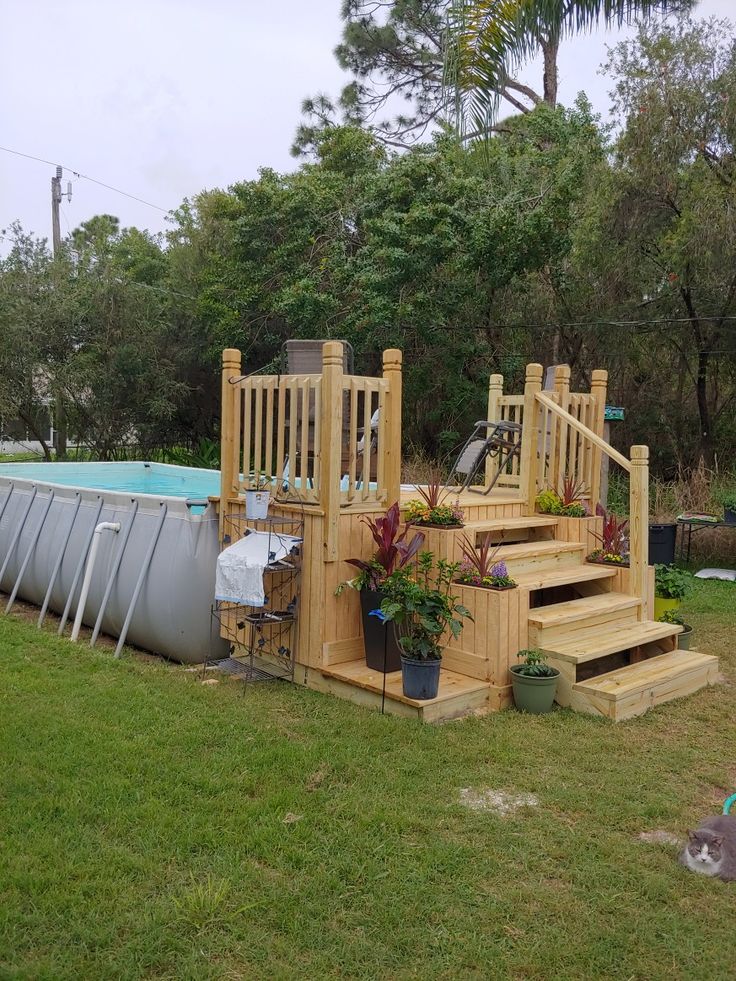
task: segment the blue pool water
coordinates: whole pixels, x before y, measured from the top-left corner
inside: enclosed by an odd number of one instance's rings
[[[0,464],[0,476],[30,480],[79,488],[97,489],[167,497],[202,499],[220,492],[220,475],[218,471],[140,462],[108,463],[86,463],[36,463]]]

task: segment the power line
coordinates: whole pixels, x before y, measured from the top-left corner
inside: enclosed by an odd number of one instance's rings
[[[171,209],[167,209],[90,176],[86,175],[67,166],[63,166],[63,169],[80,179],[84,179],[119,194],[127,197],[161,212],[168,214]],[[38,162],[52,166],[56,166],[55,162],[9,148],[0,145],[0,151],[1,151]]]

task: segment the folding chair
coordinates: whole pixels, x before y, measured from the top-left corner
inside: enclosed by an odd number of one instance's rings
[[[464,477],[460,490],[472,490],[477,493],[488,495],[513,459],[521,457],[522,428],[520,424],[506,421],[498,422],[481,420],[475,423],[475,428],[463,447],[449,475],[448,482],[456,475]],[[485,481],[485,463],[488,458],[498,459],[495,475],[489,486],[481,490],[471,487],[474,479],[482,474]]]

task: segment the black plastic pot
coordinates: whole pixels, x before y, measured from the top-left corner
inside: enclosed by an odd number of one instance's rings
[[[674,563],[676,543],[677,527],[676,523],[667,523],[663,524],[649,524],[649,565],[662,564],[669,565]]]
[[[378,617],[368,615],[372,611],[379,608],[385,597],[384,592],[364,589],[360,591],[365,655],[367,666],[373,670],[383,672],[385,667],[386,673],[397,671],[401,669],[401,655],[392,622],[384,624]]]
[[[439,686],[441,663],[441,659],[431,660],[416,660],[408,658],[401,656],[402,686],[404,696],[410,698],[418,700],[428,700],[437,697]]]
[[[724,508],[724,520],[726,524],[731,525],[736,525],[736,511],[730,508]]]

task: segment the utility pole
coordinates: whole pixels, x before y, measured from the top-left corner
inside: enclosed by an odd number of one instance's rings
[[[56,166],[56,174],[51,180],[52,210],[52,236],[54,256],[58,256],[61,246],[60,217],[60,206],[62,197],[61,184],[62,173],[63,171],[61,166]]]
[[[60,209],[62,196],[61,183],[63,168],[57,165],[55,175],[51,180],[52,226],[52,232],[53,252],[55,257],[59,255],[61,248]],[[54,405],[54,420],[56,459],[61,460],[65,459],[67,451],[67,432],[65,408],[61,389],[57,388],[55,392]],[[71,199],[71,185],[69,185],[68,198]]]

